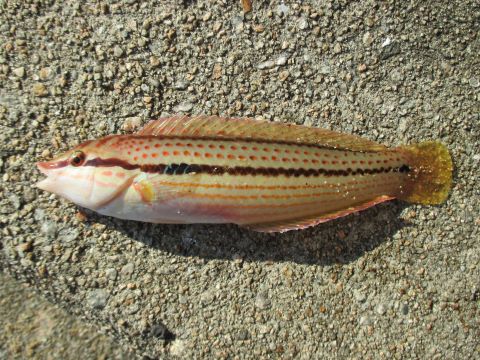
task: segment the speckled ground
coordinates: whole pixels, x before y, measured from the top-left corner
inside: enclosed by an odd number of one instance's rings
[[[480,8],[475,0],[439,1],[304,1],[302,5],[278,1],[255,1],[253,12],[244,16],[239,1],[56,1],[0,1],[0,195],[0,267],[70,313],[102,329],[141,357],[229,358],[339,358],[479,358],[480,320],[480,198],[478,169],[480,165]],[[258,234],[232,226],[162,226],[123,221],[80,212],[74,205],[31,187],[41,176],[33,165],[87,139],[132,130],[162,114],[184,113],[258,117],[323,127],[362,135],[389,145],[440,138],[451,150],[455,164],[455,182],[450,199],[439,207],[414,206],[393,202],[307,230],[277,235]],[[50,352],[50,358],[65,358],[65,353]]]
[[[133,355],[103,334],[96,327],[88,325],[45,300],[27,285],[21,285],[5,273],[0,273],[0,358],[5,359],[92,359],[131,359]]]

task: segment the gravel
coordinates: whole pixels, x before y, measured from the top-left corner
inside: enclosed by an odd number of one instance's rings
[[[253,3],[253,11],[244,14],[239,1],[178,1],[19,1],[0,2],[0,267],[61,308],[101,329],[139,357],[222,358],[312,357],[331,358],[478,358],[480,305],[480,200],[478,168],[480,164],[479,33],[479,9],[475,0],[387,2],[355,1]],[[391,146],[437,138],[449,146],[456,164],[452,195],[443,206],[429,207],[393,202],[307,230],[277,235],[258,234],[232,225],[154,225],[117,220],[81,210],[70,203],[32,187],[42,176],[33,165],[90,138],[133,131],[148,121],[173,112],[254,117],[327,128],[362,135]],[[52,358],[65,358],[69,354],[52,352]],[[18,330],[28,338],[28,326]]]

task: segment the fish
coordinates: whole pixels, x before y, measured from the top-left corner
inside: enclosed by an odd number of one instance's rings
[[[231,223],[260,232],[283,232],[296,229],[302,229],[366,209],[377,204],[394,199],[416,204],[435,205],[443,203],[448,197],[452,184],[452,158],[446,146],[434,140],[391,148],[361,137],[329,130],[279,122],[262,121],[244,118],[225,118],[217,116],[184,116],[178,115],[150,121],[136,133],[113,135],[85,142],[50,161],[37,162],[37,168],[47,177],[35,185],[40,189],[53,193],[83,207],[104,215],[129,220],[154,223],[185,224],[200,223]]]

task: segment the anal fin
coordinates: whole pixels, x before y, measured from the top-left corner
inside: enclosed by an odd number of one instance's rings
[[[361,211],[383,202],[394,199],[392,196],[380,196],[374,199],[349,208],[334,212],[325,214],[326,213],[306,217],[279,221],[249,224],[243,224],[240,226],[259,232],[284,232],[292,230],[298,230],[310,227],[360,211]]]

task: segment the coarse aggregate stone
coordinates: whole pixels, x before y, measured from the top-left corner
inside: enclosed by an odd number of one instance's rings
[[[480,9],[476,0],[348,1],[254,1],[252,11],[244,14],[239,1],[138,1],[13,0],[0,2],[0,267],[59,306],[105,331],[139,357],[158,358],[479,358],[480,325],[480,197],[478,168],[480,164],[480,42]],[[279,234],[259,234],[231,225],[152,225],[103,217],[32,187],[42,177],[33,165],[86,140],[110,134],[132,132],[151,119],[175,113],[245,116],[321,127],[357,134],[392,146],[431,139],[441,140],[451,151],[455,163],[454,186],[446,204],[432,207],[392,202],[306,230]]]

